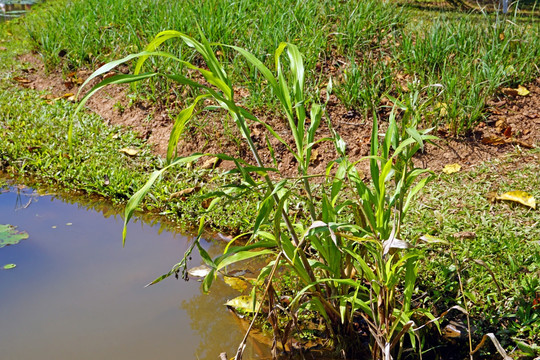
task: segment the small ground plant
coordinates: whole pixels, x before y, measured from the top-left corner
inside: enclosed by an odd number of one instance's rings
[[[358,323],[366,323],[371,335],[370,349],[375,359],[389,359],[399,353],[404,335],[410,333],[410,344],[415,345],[413,313],[424,312],[410,307],[420,254],[410,249],[410,244],[400,238],[403,217],[415,196],[430,179],[426,170],[412,167],[412,156],[433,138],[428,131],[417,131],[417,116],[408,111],[398,124],[393,111],[385,135],[380,135],[376,115],[373,121],[370,156],[365,158],[370,164],[370,182],[366,183],[354,164],[345,156],[346,144],[334,130],[332,138],[317,139],[315,135],[324,118],[325,104],[320,104],[307,97],[304,91],[305,76],[302,55],[294,44],[281,43],[274,54],[274,73],[253,55],[244,49],[231,45],[211,45],[201,33],[202,42],[178,31],[165,31],[158,34],[142,53],[134,54],[102,66],[89,78],[87,82],[132,59],[138,58],[134,74],[111,76],[90,90],[77,109],[82,108],[89,97],[107,84],[128,83],[161,76],[198,90],[199,94],[190,106],[179,113],[170,136],[166,167],[154,172],[148,181],[128,202],[125,213],[126,224],[143,198],[162,174],[177,165],[197,160],[208,154],[195,154],[189,157],[175,158],[175,150],[184,127],[205,100],[211,100],[212,106],[224,109],[237,126],[253,155],[254,165],[220,154],[214,156],[234,161],[242,182],[227,186],[211,195],[217,197],[210,206],[223,197],[254,190],[262,195],[257,214],[247,244],[237,245],[235,239],[229,243],[223,254],[213,259],[195,242],[189,251],[197,247],[210,270],[202,284],[206,292],[218,274],[234,263],[261,256],[270,260],[261,270],[257,280],[265,284],[263,294],[252,293],[256,315],[263,300],[270,308],[270,322],[273,310],[286,308],[291,323],[283,329],[274,327],[274,343],[288,344],[292,325],[303,311],[316,311],[324,322],[326,335],[333,347],[354,355],[361,349]],[[214,46],[236,51],[264,77],[285,116],[295,144],[288,144],[269,125],[262,123],[270,134],[282,143],[298,161],[298,176],[293,179],[281,179],[274,169],[263,162],[251,137],[249,122],[262,122],[236,103],[233,85],[222,63],[216,58]],[[312,147],[319,141],[331,141],[335,143],[337,158],[328,165],[319,198],[314,195],[308,172]],[[273,278],[280,267],[294,273],[303,287],[287,306],[280,304],[273,294]],[[204,59],[204,66],[198,66],[157,49],[164,41],[178,38]],[[146,60],[157,56],[176,60],[186,71],[177,73],[141,72]],[[306,216],[292,217],[289,211],[292,196],[305,198]],[[153,284],[186,268],[187,254],[170,272],[156,279]],[[238,349],[236,359],[242,358],[245,340]],[[331,80],[327,92],[331,92]]]

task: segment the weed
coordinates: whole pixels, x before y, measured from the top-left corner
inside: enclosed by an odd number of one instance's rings
[[[203,154],[197,154],[184,158],[173,157],[181,133],[201,100],[210,99],[227,112],[238,128],[254,157],[257,165],[253,166],[224,155],[216,155],[220,158],[234,161],[243,180],[241,184],[231,184],[211,195],[217,196],[210,206],[221,197],[248,191],[263,194],[251,232],[251,240],[245,246],[233,246],[233,239],[222,255],[212,260],[196,242],[205,263],[212,269],[203,282],[203,289],[207,291],[217,273],[234,263],[255,257],[270,256],[271,262],[259,273],[259,281],[267,279],[262,298],[270,303],[270,321],[273,325],[275,338],[286,344],[289,334],[279,327],[275,312],[276,297],[272,282],[277,269],[283,267],[294,273],[304,287],[286,309],[292,323],[305,309],[316,310],[324,321],[327,334],[335,345],[351,353],[357,351],[358,341],[353,324],[355,317],[362,313],[373,337],[372,350],[375,358],[388,359],[398,348],[402,336],[413,331],[411,298],[414,287],[419,256],[412,251],[400,256],[399,251],[409,247],[408,243],[399,239],[403,218],[414,196],[428,181],[430,177],[417,178],[428,171],[412,167],[412,156],[434,137],[416,128],[420,115],[412,109],[405,114],[400,126],[395,122],[395,111],[390,118],[390,124],[383,139],[379,139],[377,120],[374,116],[370,156],[371,186],[367,186],[344,154],[345,145],[337,133],[330,139],[316,139],[315,134],[322,121],[324,105],[310,102],[304,94],[304,63],[297,47],[289,43],[280,44],[275,53],[275,76],[261,61],[244,49],[230,45],[217,45],[233,49],[262,74],[286,116],[295,145],[290,146],[268,125],[237,105],[231,80],[206,38],[201,34],[202,42],[177,31],[165,31],[158,34],[143,53],[134,54],[102,66],[86,82],[133,58],[139,58],[134,75],[119,75],[106,79],[89,91],[77,108],[82,108],[89,97],[105,85],[134,82],[160,75],[201,90],[194,102],[178,114],[170,139],[166,166],[154,172],[150,179],[128,202],[125,219],[126,225],[135,209],[159,177],[174,166],[200,158]],[[267,173],[273,170],[263,163],[251,138],[248,120],[260,123],[279,141],[284,144],[297,161],[299,178],[295,179],[307,196],[305,202],[309,214],[307,221],[291,218],[288,211],[289,200],[297,190],[284,179],[274,182]],[[333,140],[340,158],[328,166],[321,205],[315,200],[307,172],[314,143]],[[182,73],[139,73],[143,65],[152,56],[171,58],[205,78],[204,84]],[[160,45],[170,39],[180,39],[205,60],[205,67],[200,67],[166,52],[156,51]],[[185,258],[170,271],[153,282],[158,282],[177,272],[186,265]],[[242,358],[245,338],[235,358]],[[288,58],[288,72],[282,62],[286,54]],[[252,173],[259,173],[263,181],[256,181]],[[403,289],[402,300],[398,302],[399,288]],[[259,314],[256,310],[250,329]],[[350,212],[354,217],[354,222],[348,222]],[[331,92],[331,80],[326,93]],[[415,337],[411,335],[411,342],[415,345]],[[345,195],[352,192],[352,200]]]

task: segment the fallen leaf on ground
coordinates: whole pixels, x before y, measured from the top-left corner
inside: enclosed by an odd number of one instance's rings
[[[0,51],[5,51],[8,49],[5,47],[0,47]]]
[[[22,84],[27,84],[31,82],[29,79],[21,77],[14,77],[13,79],[18,82]]]
[[[215,166],[218,166],[221,161],[219,158],[215,157],[212,157],[210,158],[204,162],[200,168],[203,169],[211,169]]]
[[[521,85],[519,85],[517,89],[516,89],[519,96],[525,96],[529,94],[530,92],[529,90]]]
[[[132,148],[123,148],[118,151],[124,153],[130,156],[134,156],[138,154],[140,150]]]
[[[169,200],[180,198],[183,200],[186,196],[195,193],[193,192],[197,192],[202,188],[198,186],[195,187],[187,188],[177,192],[171,194],[169,198]]]
[[[520,96],[525,96],[529,94],[530,92],[529,90],[521,85],[519,85],[518,88],[515,89],[511,88],[503,88],[502,90],[503,94],[515,97]]]
[[[463,232],[458,232],[453,234],[453,237],[457,239],[473,239],[477,236],[475,232],[467,231],[461,231]]]
[[[496,196],[496,200],[517,202],[529,207],[536,209],[536,202],[534,197],[526,192],[517,190],[518,191],[513,191],[507,192],[499,196]]]
[[[212,202],[217,198],[206,198],[201,202],[201,206],[205,209],[207,209],[211,206]]]
[[[481,144],[494,145],[502,145],[506,144],[506,139],[503,138],[498,136],[488,136],[483,138],[482,138],[481,142],[483,143]]]
[[[450,174],[455,173],[461,170],[461,165],[456,163],[452,164],[447,164],[442,170],[442,172],[446,174]]]

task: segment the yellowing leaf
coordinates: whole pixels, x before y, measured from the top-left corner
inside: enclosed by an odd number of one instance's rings
[[[124,153],[130,156],[134,156],[138,154],[140,150],[131,148],[123,148],[118,151]]]
[[[461,165],[455,163],[453,164],[447,164],[442,170],[442,172],[446,174],[450,174],[455,173],[461,170]]]
[[[224,276],[224,282],[231,287],[236,290],[240,292],[242,292],[248,288],[249,284],[244,280],[240,278],[227,276]]]
[[[529,207],[536,209],[536,203],[535,198],[526,192],[517,190],[519,191],[513,191],[507,192],[501,195],[496,197],[497,200],[501,200],[517,202]]]
[[[529,94],[530,92],[529,90],[521,85],[519,85],[517,89],[517,94],[521,96],[525,96]]]
[[[252,300],[251,296],[245,295],[234,298],[228,301],[225,305],[233,308],[236,310],[240,310],[244,312],[248,312],[253,313],[257,309],[254,309]]]
[[[448,111],[447,113],[448,105],[445,103],[436,102],[434,108],[435,110],[439,110],[439,116],[443,117],[447,115]]]

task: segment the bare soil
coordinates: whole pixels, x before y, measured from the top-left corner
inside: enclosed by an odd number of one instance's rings
[[[447,164],[459,163],[465,170],[482,162],[496,158],[520,148],[533,148],[538,146],[540,141],[540,78],[531,83],[523,85],[531,92],[524,97],[508,91],[502,91],[488,103],[486,120],[478,124],[475,129],[465,136],[453,137],[442,127],[434,134],[441,138],[435,145],[428,145],[423,153],[414,160],[417,166],[439,171]],[[172,95],[166,101],[169,106],[152,104],[141,101],[130,102],[127,96],[128,88],[123,86],[111,86],[95,94],[87,104],[88,108],[101,116],[108,124],[119,125],[136,132],[152,146],[156,154],[165,156],[174,116],[182,106],[182,100]],[[196,152],[211,153],[222,153],[241,158],[253,164],[253,158],[244,144],[236,139],[241,138],[232,121],[222,112],[209,111],[201,114],[190,123],[178,146],[178,156],[185,156]],[[92,72],[83,69],[65,76],[58,70],[47,74],[39,58],[34,54],[27,54],[19,60],[30,64],[19,84],[44,92],[43,97],[52,101],[59,98],[72,98],[70,94],[76,94],[80,85]],[[371,127],[371,121],[357,112],[348,110],[332,95],[327,108],[333,127],[347,143],[347,153],[353,161],[369,154]],[[254,142],[259,145],[262,157],[267,166],[273,166],[273,159],[266,145],[267,137],[272,145],[281,176],[297,176],[295,158],[287,151],[286,147],[268,134],[263,125],[254,122],[250,126]],[[322,142],[313,149],[311,174],[324,174],[327,163],[337,157],[332,142]],[[286,122],[280,114],[272,114],[262,109],[254,113],[257,117],[271,126],[292,146],[293,140],[288,131]],[[331,136],[328,127],[324,123],[317,135],[321,137]],[[245,89],[238,89],[237,96],[241,99],[250,95]],[[233,165],[225,162],[218,166],[229,170]],[[367,164],[358,166],[365,172]],[[383,116],[381,128],[385,127]],[[127,72],[127,68],[119,70]]]

